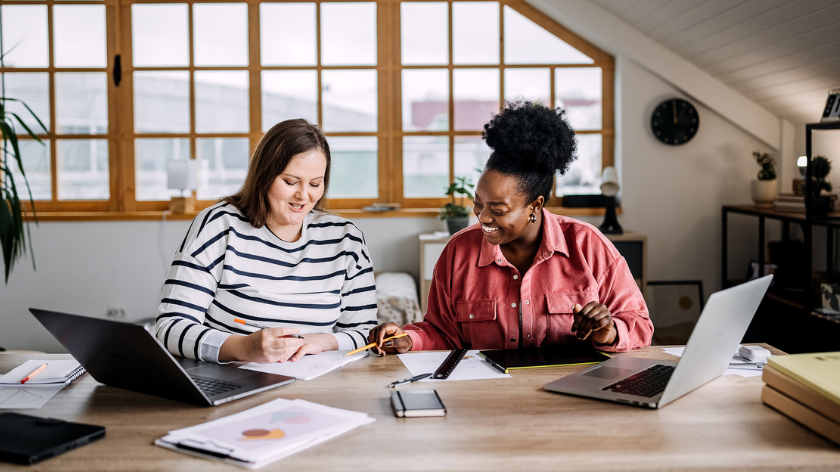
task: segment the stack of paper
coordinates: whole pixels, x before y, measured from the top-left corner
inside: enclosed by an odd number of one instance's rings
[[[327,351],[314,355],[307,355],[297,361],[288,361],[281,363],[271,363],[267,364],[253,363],[249,363],[239,368],[272,374],[289,376],[301,380],[310,380],[331,371],[350,363],[359,360],[368,356],[368,351],[358,353],[350,356],[345,355],[350,351]]]
[[[766,385],[763,387],[761,399],[764,403],[826,438],[840,445],[840,352],[814,353],[771,357],[764,369],[762,378]]]
[[[219,461],[251,469],[257,468],[337,436],[358,427],[376,421],[365,413],[356,412],[329,407],[299,399],[293,400],[277,399],[257,407],[203,424],[174,431],[155,441],[155,445],[196,456]]]
[[[0,409],[29,409],[40,408],[66,385],[86,371],[76,360],[28,360],[8,373],[0,377]],[[22,385],[20,381],[28,376],[45,363],[46,368]]]

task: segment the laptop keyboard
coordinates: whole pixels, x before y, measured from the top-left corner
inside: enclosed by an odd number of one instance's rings
[[[674,370],[674,366],[657,364],[608,386],[601,389],[619,393],[640,396],[649,398],[661,393],[665,388]]]
[[[208,397],[212,397],[244,387],[246,385],[221,380],[196,377],[191,377],[196,384]]]

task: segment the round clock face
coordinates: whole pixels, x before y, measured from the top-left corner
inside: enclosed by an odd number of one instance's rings
[[[670,145],[680,145],[685,143],[692,139],[696,133],[699,127],[699,117],[695,108],[691,103],[681,99],[669,99],[661,103],[655,108],[651,118],[651,126],[654,136],[663,143]]]

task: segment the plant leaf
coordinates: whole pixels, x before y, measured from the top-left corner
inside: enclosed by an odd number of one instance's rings
[[[30,107],[24,102],[22,100],[4,97],[3,100],[14,101],[22,104],[29,112],[32,116],[38,123],[44,131],[44,134],[50,134],[47,128]]]

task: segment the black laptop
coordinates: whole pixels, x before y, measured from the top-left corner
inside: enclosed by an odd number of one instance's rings
[[[205,406],[216,405],[291,383],[295,378],[240,369],[233,365],[224,365],[174,357],[145,326],[30,308],[31,312],[44,326],[96,380],[110,386]]]

